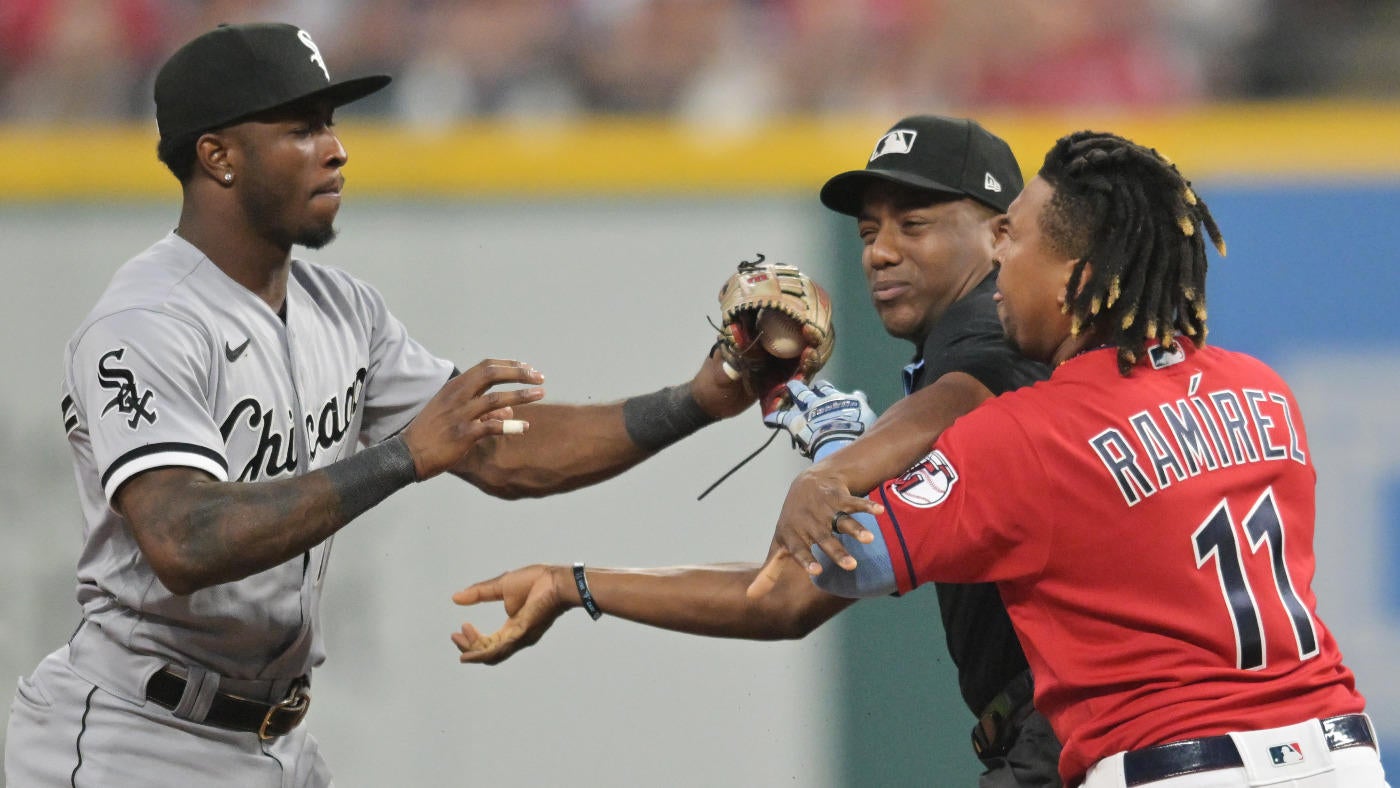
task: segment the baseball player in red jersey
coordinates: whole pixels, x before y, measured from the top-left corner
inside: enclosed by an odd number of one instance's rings
[[[1063,743],[1060,771],[1066,785],[1093,788],[1275,785],[1374,788],[1387,785],[1364,702],[1330,632],[1318,617],[1312,588],[1315,475],[1301,413],[1287,383],[1258,359],[1205,345],[1205,234],[1224,251],[1214,219],[1175,167],[1155,152],[1113,135],[1081,131],[1057,141],[1037,176],[1009,208],[1007,229],[997,245],[999,313],[1009,338],[1023,354],[1054,366],[1050,380],[996,397],[954,423],[921,461],[868,496],[846,500],[853,517],[822,524],[781,525],[770,562],[750,591],[757,596],[792,557],[836,593],[850,589],[830,562],[856,552],[866,595],[909,590],[928,581],[997,583],[1035,676],[1035,702]]]

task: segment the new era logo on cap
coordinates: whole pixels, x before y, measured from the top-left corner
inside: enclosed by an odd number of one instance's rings
[[[984,174],[984,188],[995,193],[1000,193],[1002,189],[1001,183],[989,172]]]
[[[906,154],[912,151],[914,141],[917,136],[917,132],[913,130],[897,129],[887,133],[877,142],[869,160],[873,161],[881,156],[892,153]]]

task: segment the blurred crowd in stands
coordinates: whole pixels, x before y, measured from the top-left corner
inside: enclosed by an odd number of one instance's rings
[[[149,119],[153,71],[180,43],[221,22],[278,20],[296,23],[312,32],[337,78],[379,72],[395,75],[392,87],[352,108],[403,123],[443,124],[476,117],[542,118],[583,114],[661,114],[721,123],[802,114],[963,110],[1101,105],[1166,106],[1217,100],[1333,97],[1400,98],[1400,3],[1393,0],[0,0],[0,123]]]

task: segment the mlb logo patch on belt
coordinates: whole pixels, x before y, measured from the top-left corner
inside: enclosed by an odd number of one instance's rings
[[[1272,746],[1267,749],[1275,766],[1283,766],[1304,762],[1304,756],[1299,742],[1293,742]]]

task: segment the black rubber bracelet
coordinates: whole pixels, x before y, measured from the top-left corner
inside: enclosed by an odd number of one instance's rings
[[[347,459],[331,464],[324,469],[339,497],[339,509],[342,516],[348,522],[379,503],[393,493],[417,480],[415,463],[403,437],[397,436],[358,452]]]
[[[573,573],[576,587],[579,593],[583,607],[596,622],[603,614],[593,597],[589,589],[586,578],[584,564],[576,561],[573,566]]]
[[[623,403],[624,423],[629,436],[634,443],[646,450],[656,451],[669,445],[718,420],[704,411],[691,394],[690,388],[688,384],[665,388],[655,392],[630,398]]]

